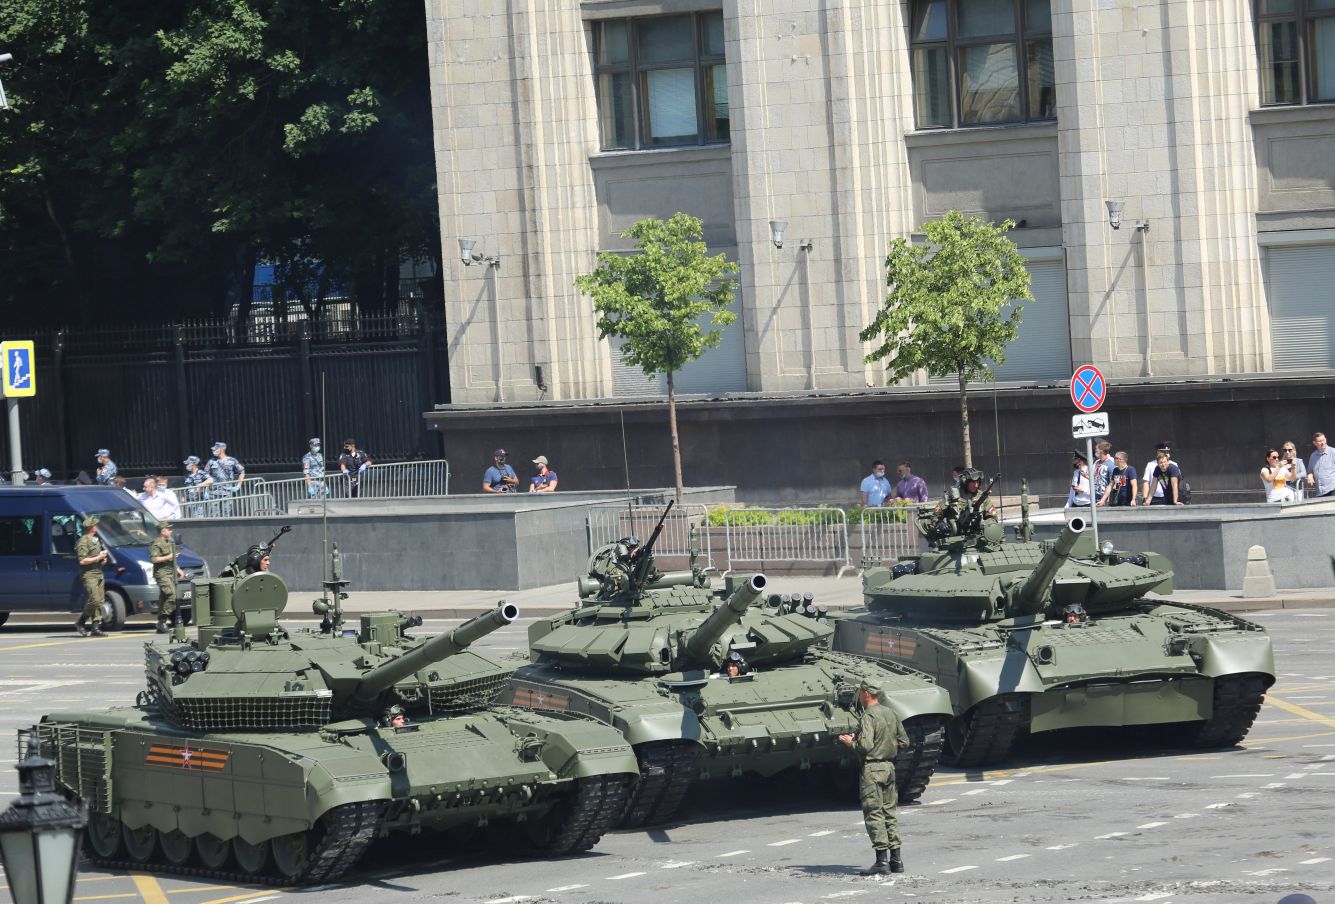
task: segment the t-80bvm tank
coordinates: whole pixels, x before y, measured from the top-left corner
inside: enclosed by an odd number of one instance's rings
[[[1071,727],[1164,725],[1163,736],[1184,744],[1206,747],[1232,746],[1246,736],[1275,677],[1271,640],[1260,626],[1217,609],[1146,598],[1147,592],[1171,593],[1173,572],[1164,555],[1119,551],[1107,540],[1097,549],[1082,517],[1071,517],[1055,541],[1033,542],[1025,491],[1018,542],[1006,542],[1001,524],[986,517],[986,500],[950,498],[918,521],[931,551],[864,570],[865,609],[834,616],[834,649],[919,668],[934,676],[951,694],[955,715],[947,727],[946,761],[966,767],[1003,761],[1021,735]]]
[[[720,592],[712,592],[693,558],[691,571],[664,574],[656,571],[652,551],[660,527],[642,548],[632,537],[602,548],[591,557],[588,574],[578,580],[580,599],[571,612],[530,626],[530,665],[519,669],[512,680],[510,699],[522,705],[560,712],[586,714],[615,727],[635,746],[641,776],[630,793],[623,825],[634,826],[661,822],[673,816],[688,786],[696,779],[717,779],[751,773],[769,777],[786,770],[852,763],[852,752],[836,736],[856,729],[855,690],[863,678],[878,679],[913,743],[897,760],[901,800],[916,800],[928,784],[939,756],[943,721],[950,713],[947,695],[921,672],[891,663],[881,665],[825,650],[832,631],[815,606],[766,594],[766,577],[757,573]]]
[[[392,611],[361,616],[358,628],[343,629],[342,588],[336,548],[328,592],[314,607],[325,618],[321,630],[286,631],[275,623],[288,601],[282,578],[264,569],[195,582],[198,637],[188,643],[179,625],[173,641],[146,643],[147,686],[132,707],[96,712],[73,711],[48,714],[31,731],[42,754],[56,760],[59,782],[88,802],[91,813],[86,849],[101,862],[129,869],[184,869],[221,878],[307,883],[328,882],[346,872],[378,835],[434,829],[468,834],[487,824],[514,824],[518,846],[557,855],[587,850],[619,816],[637,771],[634,754],[619,733],[591,719],[492,705],[512,670],[468,648],[477,639],[514,621],[519,611],[508,603],[433,638],[408,634],[422,619]]]

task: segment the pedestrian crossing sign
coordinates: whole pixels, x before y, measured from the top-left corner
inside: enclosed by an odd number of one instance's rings
[[[6,398],[33,397],[36,393],[34,368],[35,354],[33,341],[0,341],[0,358],[3,362],[4,369],[2,389]]]

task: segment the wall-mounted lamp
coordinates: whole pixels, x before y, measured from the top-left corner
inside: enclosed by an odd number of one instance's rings
[[[500,256],[485,256],[480,252],[474,250],[476,244],[476,240],[460,238],[458,242],[460,251],[460,260],[466,266],[470,266],[475,263],[480,263],[499,269],[500,265]]]
[[[1113,230],[1119,230],[1121,225],[1124,202],[1114,200],[1104,201],[1108,212],[1109,224]],[[1148,233],[1150,226],[1148,221],[1138,220],[1132,224],[1136,231]]]
[[[784,233],[787,225],[787,221],[771,220],[769,223],[771,231],[771,241],[776,249],[782,249]]]
[[[803,239],[799,244],[799,250],[806,252],[812,251],[814,247],[813,241],[809,239]]]

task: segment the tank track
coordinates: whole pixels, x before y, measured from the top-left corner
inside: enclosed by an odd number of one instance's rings
[[[971,768],[996,763],[1006,758],[1017,741],[1027,732],[1029,723],[1029,707],[1027,694],[1003,694],[983,701],[952,721],[947,728],[947,741],[942,758],[950,765],[961,768]]]
[[[357,863],[377,834],[385,806],[383,801],[368,801],[339,806],[328,812],[323,834],[308,857],[305,869],[295,878],[276,874],[271,857],[269,871],[261,874],[254,874],[240,870],[217,870],[189,864],[175,865],[160,859],[146,862],[130,859],[110,859],[88,856],[88,861],[104,868],[126,871],[144,871],[197,878],[205,878],[238,884],[286,886],[297,884],[318,884],[336,881]],[[83,851],[90,851],[90,845],[84,844]]]
[[[694,780],[699,749],[695,743],[669,742],[640,745],[636,750],[641,775],[630,791],[620,827],[633,828],[664,822],[675,814],[687,789]]]
[[[928,786],[941,755],[944,744],[944,720],[934,716],[924,716],[910,719],[903,724],[911,745],[898,753],[895,760],[899,803],[912,803],[920,798]]]
[[[1265,692],[1269,686],[1268,676],[1252,673],[1224,676],[1215,680],[1213,689],[1214,699],[1214,712],[1211,718],[1203,723],[1188,723],[1185,742],[1195,747],[1232,747],[1246,737],[1264,701]]]
[[[578,780],[571,807],[560,828],[547,844],[538,847],[543,853],[559,856],[582,852],[593,848],[605,833],[614,828],[625,809],[628,778],[618,774],[587,777]]]

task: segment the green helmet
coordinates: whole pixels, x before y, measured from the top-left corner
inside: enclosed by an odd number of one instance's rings
[[[981,482],[984,478],[984,474],[980,469],[974,468],[967,468],[962,474],[960,479],[962,483],[970,481],[976,481]]]

